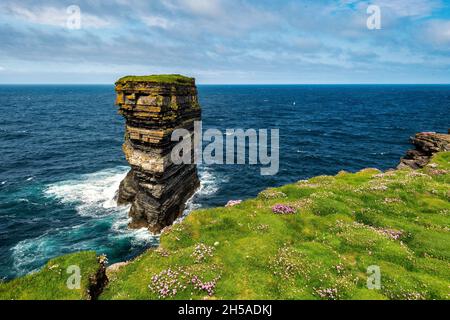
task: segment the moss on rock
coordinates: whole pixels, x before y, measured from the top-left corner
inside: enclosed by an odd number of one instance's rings
[[[177,74],[162,74],[160,75],[151,75],[137,76],[133,75],[125,76],[116,81],[116,85],[121,84],[125,84],[131,82],[146,82],[153,83],[176,84],[180,84],[193,85],[196,79]]]

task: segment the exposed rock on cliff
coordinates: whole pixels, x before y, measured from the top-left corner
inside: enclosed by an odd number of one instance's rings
[[[415,149],[408,150],[405,156],[401,158],[400,163],[397,168],[410,167],[416,169],[424,167],[430,160],[433,155],[438,152],[450,151],[450,134],[443,134],[431,132],[422,132],[417,134],[411,138],[411,142],[415,145]]]
[[[173,130],[180,128],[188,129],[192,136],[194,128],[194,121],[200,120],[201,113],[194,79],[178,75],[158,75],[156,76],[130,76],[119,79],[116,83],[117,98],[116,103],[119,107],[119,113],[123,115],[126,120],[126,130],[123,148],[126,158],[132,168],[120,185],[118,196],[118,204],[132,203],[129,214],[132,220],[129,226],[133,228],[148,227],[151,232],[158,232],[163,228],[171,224],[184,210],[186,201],[191,197],[199,185],[196,164],[187,164],[175,165],[171,160],[170,154],[177,142],[170,141]]]
[[[88,294],[90,299],[93,300],[97,300],[97,299],[102,292],[105,287],[108,283],[108,278],[106,272],[106,268],[107,260],[106,256],[103,255],[98,257],[99,268],[97,272],[89,278],[89,283]]]

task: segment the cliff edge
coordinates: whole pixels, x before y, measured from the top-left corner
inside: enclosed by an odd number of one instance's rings
[[[450,151],[450,129],[448,134],[432,132],[424,132],[418,133],[413,137],[411,139],[412,144],[415,146],[415,149],[408,150],[405,156],[401,158],[400,163],[397,168],[402,169],[400,168],[409,167],[415,169],[423,168],[430,160],[434,153]]]

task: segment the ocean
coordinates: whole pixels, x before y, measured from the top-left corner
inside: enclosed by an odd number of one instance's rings
[[[37,270],[50,258],[79,250],[94,250],[100,254],[107,254],[110,262],[123,261],[134,257],[147,248],[158,244],[159,239],[144,230],[127,230],[127,207],[116,207],[113,199],[119,183],[129,170],[121,149],[124,131],[124,121],[114,105],[114,86],[103,85],[0,85],[0,278],[9,279]],[[442,85],[198,85],[199,97],[202,108],[203,129],[217,128],[223,131],[235,128],[280,129],[280,170],[275,176],[261,176],[259,166],[243,165],[202,165],[198,168],[202,186],[189,205],[189,210],[201,207],[223,206],[227,201],[253,197],[264,188],[276,186],[323,174],[334,174],[341,170],[356,171],[366,167],[391,168],[397,165],[400,158],[410,146],[408,138],[418,131],[447,131],[450,124],[450,86]]]

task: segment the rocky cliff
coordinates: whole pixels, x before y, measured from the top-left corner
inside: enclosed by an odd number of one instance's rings
[[[187,129],[192,135],[194,128],[194,121],[200,120],[201,110],[198,103],[197,92],[194,79],[178,75],[160,75],[156,76],[128,76],[117,80],[115,89],[117,94],[116,103],[119,107],[119,113],[123,115],[126,121],[125,141],[122,148],[132,169],[121,183],[117,198],[118,204],[132,203],[129,215],[132,219],[130,227],[135,228],[146,227],[153,232],[158,232],[163,228],[171,224],[184,210],[186,201],[192,196],[199,185],[199,181],[195,164],[187,164],[175,165],[171,160],[170,153],[177,142],[171,141],[171,135],[174,130],[180,128]]]
[[[449,130],[449,134],[438,133],[432,132],[424,132],[418,133],[413,137],[411,139],[412,144],[415,146],[415,149],[408,150],[406,154],[400,161],[398,168],[409,167],[416,169],[424,167],[430,160],[433,154],[440,152],[450,151],[450,128]]]

